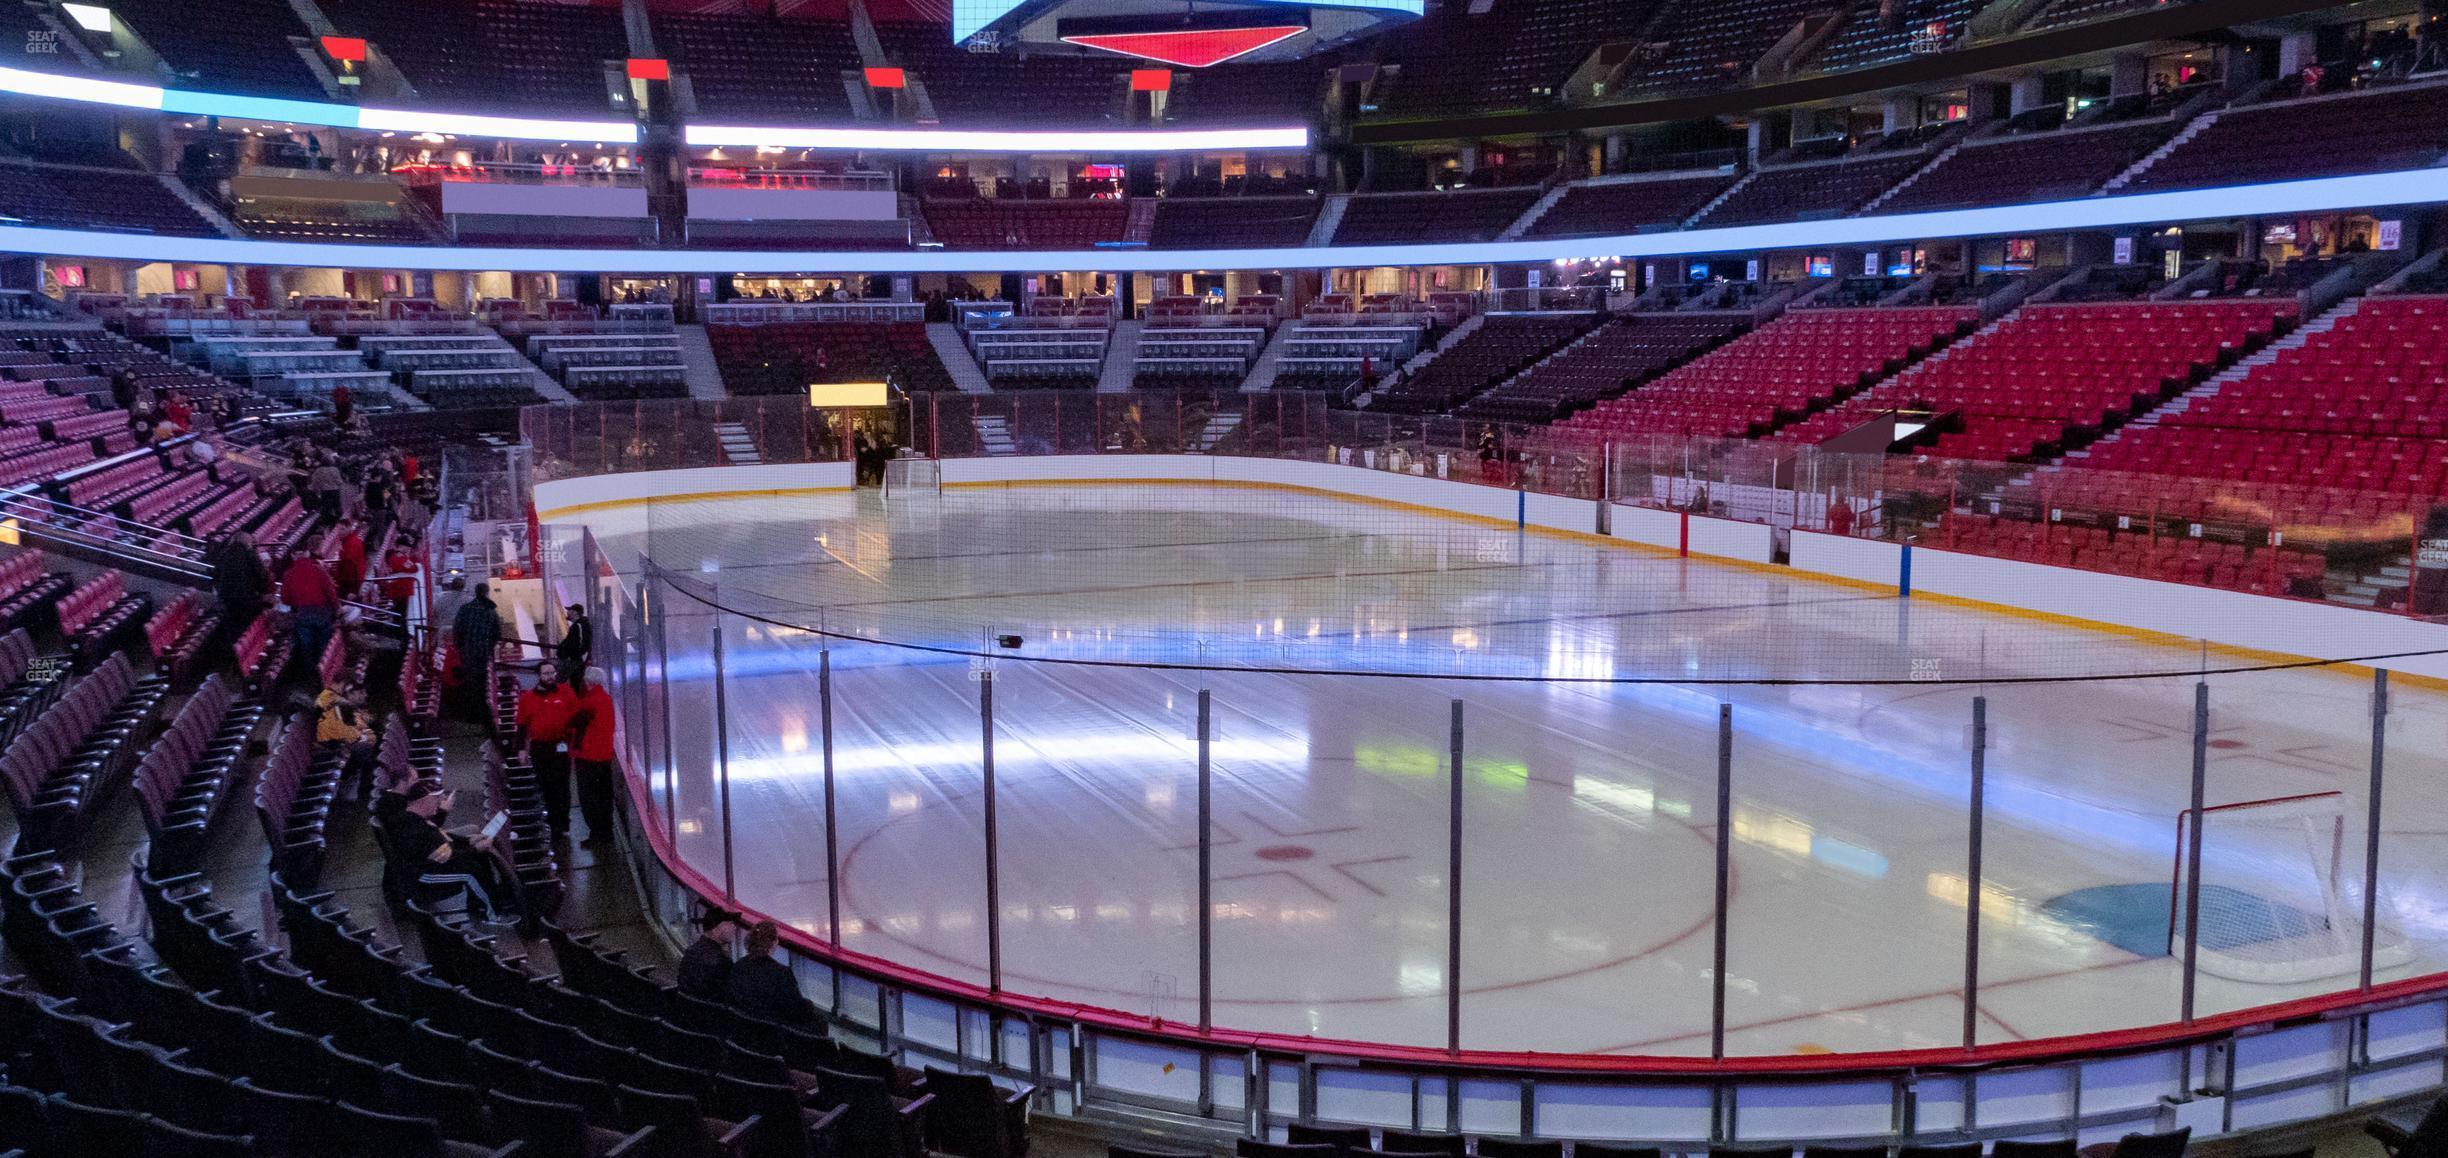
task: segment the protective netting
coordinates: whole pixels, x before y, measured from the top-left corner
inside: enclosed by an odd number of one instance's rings
[[[2127,637],[1940,602],[1899,598],[1894,590],[1817,580],[1790,570],[1695,562],[1661,551],[1298,490],[1206,483],[1114,483],[972,487],[655,503],[626,515],[638,533],[606,536],[616,567],[663,572],[685,598],[775,626],[953,654],[1036,662],[1554,682],[1967,683],[2160,677],[2273,666],[2164,639]]]

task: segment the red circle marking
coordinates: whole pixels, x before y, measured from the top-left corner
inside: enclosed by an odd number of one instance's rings
[[[2235,739],[2214,739],[2207,742],[2207,747],[2225,750],[2241,749],[2249,746],[2246,741]]]
[[[1277,845],[1265,847],[1255,850],[1254,855],[1261,860],[1275,862],[1303,861],[1310,859],[1314,856],[1313,850],[1305,846],[1293,845]]]

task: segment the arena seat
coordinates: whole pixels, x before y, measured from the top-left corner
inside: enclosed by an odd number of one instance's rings
[[[847,23],[741,15],[656,12],[651,19],[659,41],[686,72],[700,112],[713,117],[746,118],[746,123],[823,123],[848,119],[853,108],[843,80],[847,74],[855,84],[862,62]]]
[[[293,45],[308,40],[310,32],[285,0],[217,0],[210,20],[195,21],[193,7],[182,0],[113,0],[112,11],[137,31],[175,69],[194,78],[186,83],[199,89],[318,101],[329,100],[329,95]]]
[[[925,200],[921,208],[935,237],[949,247],[984,249],[1009,248],[1087,248],[1101,243],[1123,240],[1129,211],[1125,202],[1111,200],[1020,201],[999,199]]]
[[[1244,198],[1167,198],[1159,202],[1148,246],[1153,249],[1297,247],[1305,243],[1319,206],[1312,198],[1248,197]]]
[[[2448,118],[2448,82],[2435,81],[2220,111],[2212,123],[2137,174],[2123,189],[2138,192],[2291,180],[2358,172],[2431,166],[2448,154],[2448,137],[2437,130]],[[2310,140],[2319,142],[2319,148],[2301,147]]]
[[[1371,408],[1413,413],[1439,412],[1456,407],[1484,389],[1522,371],[1592,328],[1597,320],[1588,315],[1487,315],[1478,329],[1437,354],[1415,370],[1380,386]]]
[[[1941,36],[1940,47],[1950,48],[1967,33],[1971,17],[1985,6],[1982,0],[1904,0],[1898,3],[1851,9],[1838,32],[1809,61],[1818,70],[1834,72],[1897,62],[1916,54],[1916,38],[1934,30]]]
[[[604,65],[629,57],[629,43],[616,8],[527,3],[522,0],[467,0],[406,6],[375,0],[326,0],[324,12],[347,34],[370,39],[427,100],[445,106],[512,107],[551,112],[606,114],[610,109]]]
[[[217,231],[151,173],[6,162],[0,162],[0,212],[43,226],[208,237],[217,235]]]
[[[1542,194],[1535,188],[1468,191],[1356,195],[1351,198],[1331,241],[1337,245],[1395,244],[1413,242],[1468,242],[1493,240],[1533,205]]]
[[[1797,310],[1622,395],[1568,419],[1557,428],[1612,439],[1633,436],[1754,436],[1822,409],[1935,349],[1969,328],[1977,314],[1957,306],[1924,308]]]
[[[1458,413],[1465,419],[1506,422],[1546,422],[1615,394],[1691,358],[1741,332],[1744,321],[1726,316],[1680,316],[1647,314],[1614,319],[1556,355],[1467,403]]]
[[[1879,212],[1916,212],[2004,202],[2068,199],[2088,195],[2163,142],[2177,127],[2164,120],[2080,129],[2067,129],[1967,143],[1877,206]]]
[[[1844,432],[1888,409],[1925,406],[1960,419],[1960,428],[1938,432],[1931,450],[1939,456],[1990,460],[2015,460],[2072,449],[2190,387],[2209,373],[2256,349],[2293,321],[2297,310],[2292,299],[2162,303],[2048,304],[2028,306],[1974,338],[1944,360],[1918,367],[1776,436],[1814,443]]]
[[[1552,237],[1641,232],[1645,229],[1677,225],[1738,179],[1731,173],[1712,173],[1698,176],[1668,176],[1575,185],[1528,228],[1527,236]]]
[[[1764,168],[1695,221],[1696,225],[1710,227],[1831,217],[1852,212],[1929,161],[1927,153],[1870,153],[1838,160]]]
[[[748,326],[710,325],[706,330],[728,389],[740,394],[782,394],[803,392],[809,383],[819,381],[888,380],[911,392],[955,389],[950,374],[934,351],[921,324],[909,323],[798,322]]]

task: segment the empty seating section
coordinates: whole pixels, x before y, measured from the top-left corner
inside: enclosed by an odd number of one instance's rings
[[[1462,5],[1389,37],[1385,55],[1401,69],[1382,76],[1371,95],[1374,103],[1390,112],[1409,114],[1442,113],[1533,105],[1552,97],[1570,75],[1605,42],[1629,37],[1643,25],[1657,6],[1656,0],[1542,0],[1536,3],[1501,3],[1464,12]]]
[[[1949,47],[1966,32],[1970,17],[1984,6],[1984,0],[1904,0],[1900,3],[1853,6],[1839,31],[1810,61],[1819,70],[1838,71],[1896,62],[1913,55],[1917,41],[1929,42],[1930,47]]]
[[[45,554],[40,550],[20,550],[0,558],[0,632],[16,631],[52,617],[55,600],[72,589],[73,582],[67,575],[45,570]]]
[[[1956,513],[1938,530],[1920,540],[1925,545],[2022,561],[2113,572],[2180,583],[2200,584],[2265,593],[2318,596],[2325,565],[2321,554],[2150,531],[2139,517],[2128,530]],[[2072,501],[2052,493],[2051,502]]]
[[[1743,320],[1722,315],[1685,316],[1650,314],[1614,319],[1553,357],[1468,403],[1459,414],[1473,420],[1532,423],[1544,422],[1643,382],[1742,331]]]
[[[727,388],[739,394],[787,394],[804,392],[812,382],[886,380],[906,391],[951,390],[955,387],[919,323],[790,322],[753,326],[709,325],[706,330]]]
[[[1476,242],[1493,240],[1533,205],[1542,194],[1537,188],[1480,191],[1359,195],[1352,196],[1331,241],[1337,245],[1396,244],[1412,242]]]
[[[172,600],[146,620],[143,628],[148,652],[158,670],[182,686],[192,682],[191,677],[204,667],[218,662],[218,657],[208,653],[207,646],[217,640],[221,623],[220,615],[200,592],[188,592]]]
[[[263,715],[262,705],[236,697],[218,673],[206,676],[141,759],[134,774],[135,792],[151,841],[146,864],[155,874],[181,874],[199,867],[209,831],[246,770],[249,741]]]
[[[89,664],[114,655],[137,635],[151,609],[151,598],[145,594],[129,592],[119,571],[102,571],[74,588],[58,602],[57,628],[76,663]]]
[[[2214,488],[2223,497],[2271,507],[2293,521],[2314,521],[2350,499],[2325,492],[2357,491],[2427,499],[2448,492],[2448,297],[2374,297],[2321,333],[2209,393],[2181,399],[2148,423],[2133,425],[2070,465],[2100,470],[2194,477],[2240,484]]]
[[[580,335],[537,335],[530,338],[530,349],[539,364],[573,394],[583,398],[603,400],[686,397],[686,372],[675,333],[652,333]]]
[[[652,18],[659,46],[673,55],[688,76],[701,115],[744,119],[747,124],[826,123],[847,120],[853,111],[843,78],[847,72],[856,84],[861,61],[847,23],[758,18],[754,16],[668,13]]]
[[[1732,174],[1715,174],[1645,179],[1574,186],[1528,228],[1527,236],[1568,236],[1629,233],[1679,224],[1703,207],[1736,179]]]
[[[0,212],[34,225],[189,236],[215,236],[215,229],[152,174],[99,169],[0,163]]]
[[[1804,18],[1828,15],[1834,7],[1823,0],[1684,0],[1667,8],[1665,17],[1643,39],[1654,51],[1627,70],[1626,90],[1637,93],[1660,93],[1684,90],[1726,88],[1747,81],[1760,58]]]
[[[1561,427],[1609,438],[1633,436],[1755,436],[1816,411],[1930,351],[1973,324],[1976,312],[1952,307],[1788,311],[1779,319],[1626,393],[1567,420]]]
[[[1853,428],[1887,410],[1928,408],[1940,418],[1932,454],[1959,459],[2014,460],[2070,449],[2165,401],[2213,370],[2258,347],[2294,317],[2292,300],[2030,305],[1940,359],[1917,367],[1778,436],[1815,443]]]
[[[975,55],[953,44],[941,25],[878,25],[876,30],[889,58],[925,87],[938,117],[949,127],[1085,127],[1122,123],[1129,62],[1117,57],[1085,57],[1018,50]],[[879,93],[879,101],[888,104],[893,94]]]
[[[2043,31],[2091,21],[2125,15],[2166,5],[2169,0],[2055,0],[2030,18],[2023,27],[2027,31]]]
[[[374,201],[307,201],[284,199],[239,199],[229,216],[252,237],[285,241],[378,244],[436,244],[447,240],[409,217],[401,207]]]
[[[1892,155],[1876,154],[1846,160],[1763,169],[1695,222],[1708,227],[1841,216],[1853,211],[1905,178],[1930,159],[1925,152]]]
[[[2448,152],[2448,81],[2412,87],[2383,88],[2368,92],[2222,111],[2212,123],[2142,171],[2123,188],[2134,191],[2234,185],[2434,165]]]
[[[1360,380],[1364,364],[1384,376],[1419,351],[1425,334],[1421,326],[1413,323],[1326,322],[1303,320],[1291,323],[1292,329],[1281,338],[1283,345],[1272,386],[1276,389],[1339,389]]]
[[[1316,116],[1327,70],[1315,62],[1293,61],[1281,63],[1251,64],[1232,61],[1226,65],[1174,73],[1166,109],[1166,124],[1198,127],[1231,126],[1278,127],[1305,124]]]
[[[1411,413],[1439,412],[1451,409],[1482,390],[1520,372],[1593,327],[1597,320],[1587,315],[1486,315],[1478,328],[1431,357],[1424,365],[1381,386],[1371,407]]]
[[[407,6],[380,0],[334,0],[323,9],[346,34],[369,38],[400,70],[426,102],[459,111],[505,108],[600,113],[609,111],[605,68],[630,56],[619,9],[582,5],[528,3],[523,0],[442,0]]]
[[[0,752],[0,781],[4,781],[20,825],[14,854],[75,850],[103,805],[123,787],[138,758],[138,750],[169,687],[159,678],[139,678],[124,654],[113,654],[70,684]]]
[[[2091,129],[2064,130],[1967,144],[1878,205],[1879,213],[1959,208],[1983,204],[2068,199],[2089,195],[2158,146],[2175,128],[2166,121],[2153,121]]]
[[[308,68],[293,42],[308,41],[309,33],[287,0],[214,0],[210,19],[196,20],[197,8],[186,0],[112,0],[111,9],[183,75],[178,86],[228,93],[322,101],[330,99],[317,76]]]
[[[1032,201],[975,199],[971,200],[929,200],[922,205],[926,221],[937,240],[952,248],[1028,248],[1037,249],[1084,248],[1124,239],[1129,207],[1119,200],[1090,200]]]
[[[1304,245],[1318,210],[1318,202],[1309,198],[1168,198],[1159,202],[1149,242],[1150,249],[1172,249],[1295,247]]]

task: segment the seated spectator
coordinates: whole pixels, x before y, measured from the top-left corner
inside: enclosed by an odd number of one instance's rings
[[[770,920],[760,920],[748,930],[746,954],[731,965],[727,988],[730,1005],[749,1015],[791,1025],[813,1024],[816,1020],[815,1007],[800,991],[789,967],[771,956],[779,941],[777,926]]]
[[[441,899],[456,894],[464,896],[470,915],[479,922],[498,925],[514,923],[519,919],[512,890],[498,860],[490,855],[491,841],[486,837],[448,831],[442,826],[455,795],[421,780],[400,794],[401,804],[385,810],[391,851],[416,873],[414,884],[426,898]]]
[[[679,963],[675,981],[680,993],[719,1003],[728,1000],[732,965],[731,950],[737,927],[735,914],[718,908],[708,908],[700,916],[701,935],[686,948]]]
[[[344,790],[353,780],[357,786],[357,798],[362,801],[371,795],[373,775],[377,760],[363,693],[344,672],[317,695],[315,702],[319,715],[316,734],[317,743],[328,751],[345,751],[345,761],[341,770],[340,785]]]

